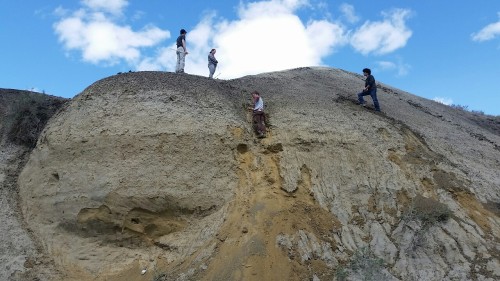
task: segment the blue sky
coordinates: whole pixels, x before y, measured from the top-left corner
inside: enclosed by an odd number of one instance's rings
[[[181,27],[187,30],[188,55],[185,69],[187,73],[208,76],[207,55],[211,48],[216,48],[219,65],[215,75],[221,79],[237,78],[246,75],[305,66],[327,66],[359,73],[365,67],[369,67],[377,80],[413,94],[445,103],[461,105],[493,115],[500,115],[500,0],[454,1],[391,0],[377,1],[354,0],[350,1],[286,0],[257,1],[157,0],[115,0],[47,1],[33,0],[13,1],[1,0],[0,16],[1,50],[0,87],[36,91],[71,98],[96,81],[119,72],[149,70],[175,71],[174,44]]]

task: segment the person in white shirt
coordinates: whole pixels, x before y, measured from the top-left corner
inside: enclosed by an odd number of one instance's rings
[[[248,108],[253,111],[253,121],[257,134],[258,138],[264,138],[266,133],[265,119],[264,106],[264,102],[259,92],[256,91],[252,92],[252,97],[254,105],[255,106]]]
[[[186,46],[186,30],[182,29],[180,31],[180,36],[177,38],[176,43],[177,48],[176,52],[177,56],[176,71],[176,73],[184,73],[185,61],[185,57],[188,53]]]

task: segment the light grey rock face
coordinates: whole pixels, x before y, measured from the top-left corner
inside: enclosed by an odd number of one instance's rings
[[[499,164],[499,133],[493,133],[468,119],[468,113],[454,110],[442,105],[421,99],[382,85],[378,94],[384,114],[379,115],[365,110],[359,111],[353,103],[356,77],[337,70],[323,70],[313,71],[318,79],[331,75],[321,86],[314,84],[306,73],[289,78],[290,73],[275,73],[265,77],[272,82],[260,84],[261,90],[276,96],[271,113],[274,128],[273,133],[282,137],[283,147],[281,171],[285,190],[290,191],[300,182],[305,166],[310,174],[311,188],[318,203],[332,212],[343,224],[339,230],[341,247],[351,251],[367,246],[390,267],[393,274],[405,280],[440,280],[444,278],[462,280],[475,277],[472,265],[498,262],[499,254],[494,254],[498,246],[499,220],[498,203],[490,204],[499,200],[500,183]],[[424,218],[404,216],[415,203],[413,199],[417,194],[445,204],[454,215],[446,221],[423,225]],[[435,208],[432,203],[418,211],[431,216],[443,211]],[[278,90],[272,83],[281,83],[288,78],[298,82],[287,82]],[[494,269],[487,273],[494,277]]]
[[[152,72],[123,74],[98,81],[73,100],[69,107],[48,125],[19,180],[23,211],[27,223],[41,238],[58,265],[71,276],[84,276],[83,280],[113,275],[113,271],[128,270],[135,262],[158,263],[158,257],[170,264],[162,269],[181,279],[242,278],[246,280],[303,280],[312,276],[320,280],[330,280],[341,275],[351,280],[380,276],[389,280],[459,280],[496,278],[498,273],[500,230],[499,206],[500,198],[500,134],[484,125],[500,126],[487,120],[380,84],[378,94],[383,113],[355,105],[355,95],[363,85],[362,76],[327,68],[305,68],[220,81],[187,75]],[[250,117],[246,110],[250,91],[260,91],[266,105],[269,129],[267,139],[257,140],[252,133]]]
[[[25,263],[28,258],[35,256],[36,252],[35,246],[27,232],[22,226],[21,217],[17,209],[15,189],[12,188],[13,183],[8,181],[13,181],[13,168],[21,164],[19,159],[25,151],[22,148],[14,145],[3,145],[0,154],[0,216],[2,223],[0,229],[0,280],[9,280],[11,276],[18,272],[22,272],[26,270]]]

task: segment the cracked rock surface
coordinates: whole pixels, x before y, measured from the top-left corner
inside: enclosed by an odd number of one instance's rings
[[[50,280],[197,280],[398,280],[498,280],[500,256],[500,125],[498,117],[480,116],[431,101],[379,83],[378,96],[383,112],[375,112],[368,97],[368,109],[356,105],[356,94],[364,84],[360,75],[329,68],[300,68],[224,81],[162,72],[141,72],[120,74],[97,81],[72,100],[66,108],[50,120],[17,181],[24,224],[40,240],[42,251],[56,270]],[[259,91],[265,101],[268,127],[267,137],[259,140],[252,131],[251,114],[246,110],[253,90]],[[42,265],[23,269],[25,276],[36,276]]]

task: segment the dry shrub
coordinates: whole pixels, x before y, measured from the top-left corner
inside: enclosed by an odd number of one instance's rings
[[[411,212],[412,217],[421,221],[423,225],[431,226],[439,222],[444,222],[449,219],[452,213],[448,206],[435,200],[431,198],[426,198],[418,194],[413,200],[412,207],[409,211]]]
[[[410,254],[415,254],[416,249],[424,246],[426,240],[425,236],[430,228],[435,225],[447,221],[452,215],[452,213],[448,206],[431,198],[426,198],[418,194],[412,201],[411,205],[405,213],[403,219],[408,226],[412,221],[416,221],[420,223],[420,227],[416,229],[413,229],[414,233],[413,237],[407,250]]]
[[[5,129],[7,140],[13,143],[26,146],[31,148],[35,146],[39,135],[49,119],[66,101],[65,99],[52,97],[44,94],[30,93],[19,93],[18,97],[6,111],[5,122]]]

